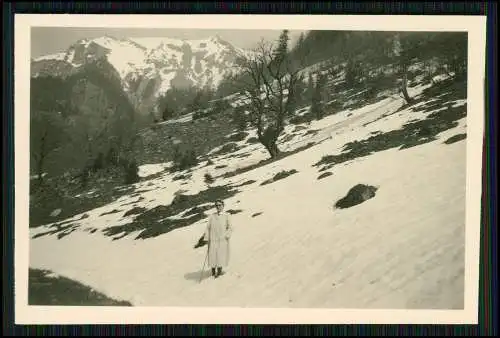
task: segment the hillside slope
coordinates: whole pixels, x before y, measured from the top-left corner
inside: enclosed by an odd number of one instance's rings
[[[389,97],[368,106],[344,110],[321,120],[286,127],[294,137],[285,142],[290,150],[312,143],[312,147],[267,165],[244,172],[238,171],[267,157],[261,146],[246,143],[248,138],[237,143],[243,147],[232,153],[211,156],[212,164],[201,163],[182,179],[174,180],[174,175],[162,170],[168,164],[152,164],[141,168],[143,177],[153,174],[152,178],[135,185],[135,191],[107,205],[58,223],[31,228],[30,267],[49,270],[87,285],[113,299],[130,301],[134,306],[205,306],[458,309],[464,306],[464,258],[466,127],[466,101],[451,95],[437,98],[428,94],[434,89],[428,85],[411,88],[411,95],[421,101],[410,108],[404,108],[402,98]],[[211,203],[217,197],[224,198],[235,228],[231,246],[231,261],[227,274],[217,280],[209,278],[207,268],[201,276],[205,253],[204,248],[192,249],[204,229],[207,212],[212,212]],[[334,208],[335,203],[344,197],[351,188],[360,183],[376,187],[376,195],[360,204],[344,209]],[[205,173],[210,173],[216,180],[209,187],[204,181]],[[280,180],[270,181],[279,172],[285,172]]]

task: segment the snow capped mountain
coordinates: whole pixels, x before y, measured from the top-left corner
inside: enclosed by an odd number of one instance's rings
[[[138,110],[147,113],[155,104],[159,96],[165,93],[172,87],[217,87],[221,82],[226,74],[239,71],[236,62],[238,57],[250,55],[249,51],[236,47],[216,36],[200,40],[183,40],[168,38],[133,38],[119,39],[108,36],[102,36],[91,40],[85,39],[77,41],[67,51],[55,54],[43,56],[32,60],[32,76],[48,75],[65,77],[79,70],[84,65],[105,57],[118,73],[124,90]]]

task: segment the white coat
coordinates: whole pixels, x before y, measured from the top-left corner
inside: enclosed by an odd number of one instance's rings
[[[226,267],[229,262],[230,248],[229,241],[232,234],[232,226],[229,215],[226,213],[219,214],[215,213],[209,216],[207,227],[204,235],[205,239],[208,243],[207,253],[208,257],[208,264],[211,268],[220,267]]]

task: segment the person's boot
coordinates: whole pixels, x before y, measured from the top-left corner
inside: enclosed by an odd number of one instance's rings
[[[216,278],[217,277],[216,273],[216,269],[214,268],[211,269],[212,273],[212,276]]]
[[[217,269],[217,276],[221,276],[223,273],[222,269],[223,268],[219,267]]]

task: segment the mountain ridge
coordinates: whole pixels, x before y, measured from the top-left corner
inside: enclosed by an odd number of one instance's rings
[[[170,88],[208,88],[215,89],[229,73],[238,72],[237,57],[249,56],[252,52],[235,46],[217,36],[194,40],[157,37],[133,38],[117,38],[109,35],[105,35],[97,38],[78,40],[65,51],[41,56],[31,59],[31,77],[45,76],[66,77],[82,70],[84,65],[97,61],[102,58],[106,59],[119,75],[123,89],[138,112],[144,115],[158,110],[158,98],[165,94]]]

